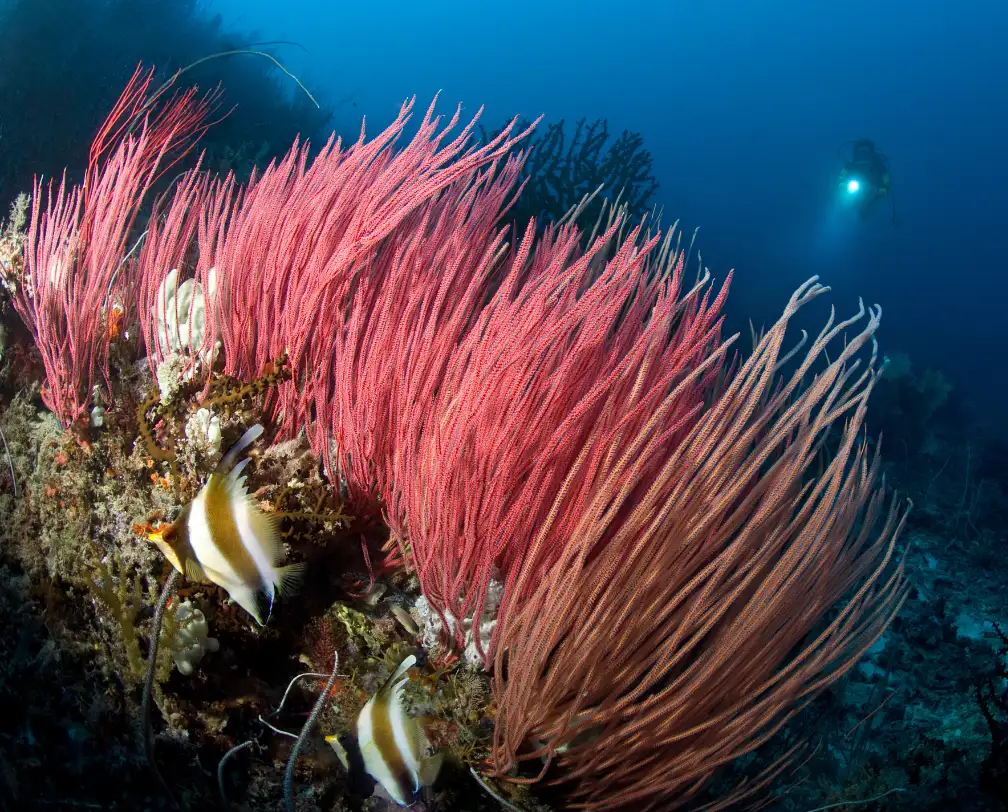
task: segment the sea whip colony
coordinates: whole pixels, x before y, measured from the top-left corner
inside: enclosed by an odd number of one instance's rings
[[[876,377],[875,358],[857,360],[879,324],[878,310],[826,326],[805,352],[784,350],[785,328],[798,309],[827,290],[811,280],[796,291],[780,320],[761,336],[747,360],[730,355],[720,324],[727,283],[715,295],[705,275],[690,281],[677,243],[615,217],[588,238],[572,223],[513,231],[501,225],[523,161],[514,124],[484,146],[471,147],[472,121],[452,140],[430,107],[410,142],[398,147],[413,101],[382,134],[347,145],[332,139],[312,157],[303,143],[244,185],[194,169],[175,179],[154,205],[140,250],[129,254],[127,240],[151,186],[198,140],[218,102],[217,94],[149,92],[153,74],[137,71],[95,141],[81,187],[35,185],[24,256],[13,285],[15,306],[36,340],[45,366],[44,400],[66,427],[86,414],[98,382],[102,401],[114,401],[108,349],[125,324],[140,323],[152,369],[165,359],[155,331],[165,277],[193,278],[207,296],[201,345],[188,347],[189,374],[208,377],[213,357],[227,374],[250,378],[285,353],[293,373],[272,395],[267,408],[277,430],[288,437],[303,430],[333,477],[342,476],[357,505],[379,505],[392,532],[386,558],[416,571],[424,595],[462,645],[461,617],[484,618],[490,584],[498,585],[496,623],[474,642],[492,677],[497,710],[490,768],[503,778],[522,760],[560,767],[549,778],[563,783],[571,801],[594,809],[676,807],[695,795],[717,768],[760,745],[818,692],[838,678],[881,634],[906,597],[901,562],[892,560],[904,514],[886,492],[861,434],[866,402]]]

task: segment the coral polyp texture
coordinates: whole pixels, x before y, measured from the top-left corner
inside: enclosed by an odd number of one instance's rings
[[[801,285],[747,356],[722,329],[729,284],[691,266],[677,230],[603,206],[585,234],[576,215],[560,223],[506,225],[526,160],[516,122],[479,144],[458,112],[445,123],[430,105],[407,140],[413,100],[382,133],[312,149],[304,142],[246,182],[197,167],[174,178],[151,200],[152,185],[205,129],[217,95],[150,87],[152,74],[138,71],[96,138],[84,184],[33,187],[22,250],[2,267],[24,327],[16,395],[3,420],[21,498],[4,497],[6,552],[29,577],[47,585],[54,635],[85,675],[118,710],[139,713],[145,747],[115,726],[87,728],[121,745],[125,792],[205,809],[220,793],[251,808],[332,808],[357,793],[387,804],[391,778],[353,748],[383,706],[403,729],[424,729],[409,764],[446,764],[416,783],[429,808],[492,808],[496,797],[517,808],[676,809],[698,801],[717,809],[769,788],[801,750],[790,740],[728,781],[720,770],[759,749],[876,644],[908,595],[898,543],[907,507],[888,492],[862,426],[877,376],[875,337],[882,310],[863,306],[847,320],[830,318],[806,349],[788,330],[797,313],[829,293],[815,278]],[[267,566],[282,559],[304,564],[299,594],[267,605],[252,595]],[[227,511],[213,509],[206,494],[232,465],[241,480]],[[175,521],[198,504],[206,529],[194,553]],[[257,422],[266,436],[234,459],[225,452]],[[152,608],[173,564],[184,576],[156,616]],[[19,786],[39,789],[40,775],[26,767]],[[219,764],[213,779],[192,765]]]

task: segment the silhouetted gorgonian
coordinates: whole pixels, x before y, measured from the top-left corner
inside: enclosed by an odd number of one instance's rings
[[[651,209],[659,185],[653,173],[653,159],[640,134],[624,130],[618,137],[610,138],[607,119],[597,119],[590,123],[581,118],[575,125],[573,136],[567,133],[564,120],[552,123],[529,144],[530,153],[520,177],[525,186],[507,215],[522,228],[534,217],[540,229],[557,222],[586,196],[598,192],[595,198],[583,211],[579,221],[588,228],[597,221],[606,199],[612,204],[618,198],[627,208],[628,220],[635,226]],[[482,139],[488,141],[489,135],[483,130]]]
[[[977,682],[976,693],[977,703],[986,721],[991,734],[991,750],[983,764],[981,774],[981,788],[1008,809],[1008,688],[1005,683],[1008,678],[1008,637],[998,624],[994,622],[993,626],[1001,644],[997,651],[997,658],[992,678]]]

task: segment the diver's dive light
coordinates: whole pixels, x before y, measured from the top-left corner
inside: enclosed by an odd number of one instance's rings
[[[852,173],[845,168],[840,175],[837,192],[841,200],[845,205],[859,207],[872,196],[873,185],[870,180],[859,173]]]
[[[839,175],[835,177],[834,195],[839,204],[844,208],[856,210],[863,219],[867,218],[877,200],[882,197],[891,198],[891,186],[887,159],[875,146],[874,142],[868,139],[859,139],[841,145],[837,153],[843,162]],[[895,209],[893,209],[893,221],[895,225]],[[849,152],[844,154],[849,145]]]

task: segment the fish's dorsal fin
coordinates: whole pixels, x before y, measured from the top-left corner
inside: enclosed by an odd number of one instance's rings
[[[429,787],[433,785],[436,781],[444,760],[444,755],[441,751],[431,756],[427,757],[422,760],[418,775],[419,781],[422,786]]]
[[[428,746],[425,733],[419,720],[406,715],[400,704],[396,709],[399,716],[399,720],[406,742],[410,762],[415,765],[421,763]]]
[[[214,471],[214,475],[223,475],[229,471],[234,465],[240,454],[250,445],[263,434],[264,429],[262,425],[257,423],[247,429],[241,437],[224,455]]]
[[[284,558],[284,549],[275,515],[263,511],[258,504],[248,493],[243,472],[249,461],[246,457],[223,476],[213,475],[212,480],[219,490],[212,491],[208,490],[208,499],[223,498],[235,517],[252,534],[255,544],[261,548],[266,559],[271,566],[279,564]],[[253,539],[245,538],[240,535],[232,540],[247,546]]]
[[[235,481],[229,478],[228,483],[232,503],[237,505],[243,503],[244,510],[243,515],[269,563],[274,566],[278,565],[285,557],[285,552],[279,529],[276,514],[264,512],[253,498],[248,495],[243,482]]]
[[[238,462],[234,467],[222,475],[224,482],[230,491],[247,493],[245,476],[242,474],[250,461],[247,457]]]
[[[289,598],[296,594],[303,581],[306,568],[305,562],[297,562],[278,568],[277,573],[276,589],[278,594],[284,598]]]
[[[397,684],[403,677],[410,667],[416,664],[417,660],[415,654],[411,654],[405,658],[377,692],[375,696],[384,695],[388,695],[389,699],[398,702],[400,691],[397,690]]]
[[[285,551],[279,534],[275,514],[263,512],[248,493],[243,472],[249,462],[248,457],[240,461],[224,475],[221,481],[231,505],[244,505],[246,518],[249,526],[263,550],[270,564],[275,566],[283,560]],[[291,587],[296,586],[297,579],[291,575]]]

